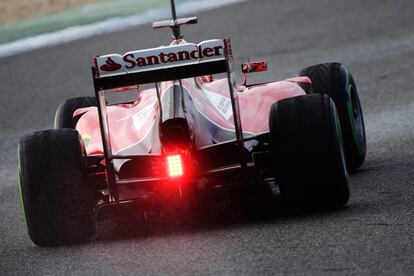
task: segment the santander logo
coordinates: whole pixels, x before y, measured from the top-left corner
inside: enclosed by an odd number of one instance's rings
[[[106,60],[105,64],[104,64],[100,66],[100,70],[105,71],[115,71],[119,70],[122,66],[122,65],[117,63],[110,57],[109,56]]]
[[[153,65],[173,63],[184,61],[188,61],[195,60],[217,56],[221,56],[223,52],[223,46],[217,46],[212,48],[208,47],[204,48],[199,47],[193,50],[189,51],[185,50],[174,52],[165,52],[163,51],[157,54],[144,56],[135,56],[134,53],[128,53],[123,56],[123,60],[127,69],[132,69],[136,67],[144,67]]]
[[[198,44],[186,43],[155,48],[128,52],[123,55],[115,54],[101,56],[97,57],[96,62],[100,72],[101,77],[111,76],[115,74],[119,75],[121,73],[127,74],[129,73],[145,71],[177,66],[188,64],[194,64],[202,62],[206,62],[223,58],[224,60],[225,52],[225,47],[223,39],[206,40]]]

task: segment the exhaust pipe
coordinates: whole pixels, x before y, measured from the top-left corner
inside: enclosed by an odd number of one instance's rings
[[[192,131],[186,115],[182,90],[181,84],[175,84],[166,91],[162,100],[162,113],[159,125],[159,135],[161,146],[164,152],[171,152],[175,151],[186,150],[192,146]]]
[[[160,125],[160,140],[162,147],[165,152],[171,152],[188,149],[192,145],[191,140],[191,135],[189,126],[187,120],[184,118],[173,118],[165,121]]]

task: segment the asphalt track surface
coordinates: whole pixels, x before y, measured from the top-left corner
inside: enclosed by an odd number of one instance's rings
[[[267,57],[271,71],[258,77],[259,80],[280,79],[294,75],[304,66],[330,61],[339,61],[348,64],[356,80],[364,110],[367,131],[368,151],[366,164],[350,178],[352,197],[347,207],[339,211],[296,215],[278,210],[263,218],[255,219],[243,214],[230,219],[218,220],[191,229],[176,227],[143,232],[116,220],[98,224],[98,233],[90,243],[61,248],[40,248],[33,245],[26,234],[18,201],[18,191],[15,173],[17,143],[20,136],[35,130],[51,128],[56,107],[66,98],[82,95],[92,95],[92,83],[89,68],[91,57],[97,53],[122,52],[132,49],[150,47],[168,43],[169,31],[153,32],[148,25],[135,29],[73,42],[68,44],[37,50],[0,60],[1,99],[0,104],[0,275],[47,275],[70,274],[90,275],[205,274],[302,274],[310,275],[330,274],[359,274],[414,275],[414,269],[414,57],[414,2],[410,0],[389,1],[275,0],[258,0],[198,14],[200,25],[184,29],[187,40],[196,41],[230,35],[236,61]]]

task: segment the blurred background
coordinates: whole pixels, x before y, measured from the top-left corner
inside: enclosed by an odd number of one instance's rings
[[[0,20],[0,57],[19,53],[34,49],[57,44],[104,33],[114,32],[147,23],[164,18],[170,18],[169,0],[32,0],[13,1],[9,0],[0,0],[0,12],[2,16]],[[175,0],[178,9],[181,13],[190,13],[219,7],[238,2],[242,2],[246,0]]]
[[[0,11],[2,15],[0,19],[0,24],[3,25],[23,20],[37,16],[42,16],[62,11],[71,8],[78,6],[92,3],[99,2],[99,0],[22,0],[18,1],[8,0],[2,0],[0,3]]]

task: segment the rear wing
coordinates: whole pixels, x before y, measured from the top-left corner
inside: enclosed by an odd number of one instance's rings
[[[215,39],[204,41],[198,44],[188,43],[128,52],[123,55],[117,54],[98,56],[93,59],[93,64],[92,68],[95,87],[99,90],[103,90],[126,86],[158,82],[227,72],[227,62],[230,66],[233,72],[232,58],[230,44],[227,39]]]
[[[219,73],[227,73],[237,143],[242,170],[247,174],[247,167],[242,128],[241,124],[237,92],[235,88],[236,84],[231,46],[230,41],[226,39],[217,39],[204,41],[198,44],[188,43],[128,52],[123,55],[115,54],[97,56],[93,59],[92,70],[96,98],[97,100],[100,126],[104,152],[106,173],[109,184],[111,202],[119,202],[117,187],[118,181],[115,176],[113,159],[130,159],[134,157],[112,155],[105,96],[105,90],[149,83],[155,83],[158,99],[160,99],[158,87],[158,82],[188,78]]]

